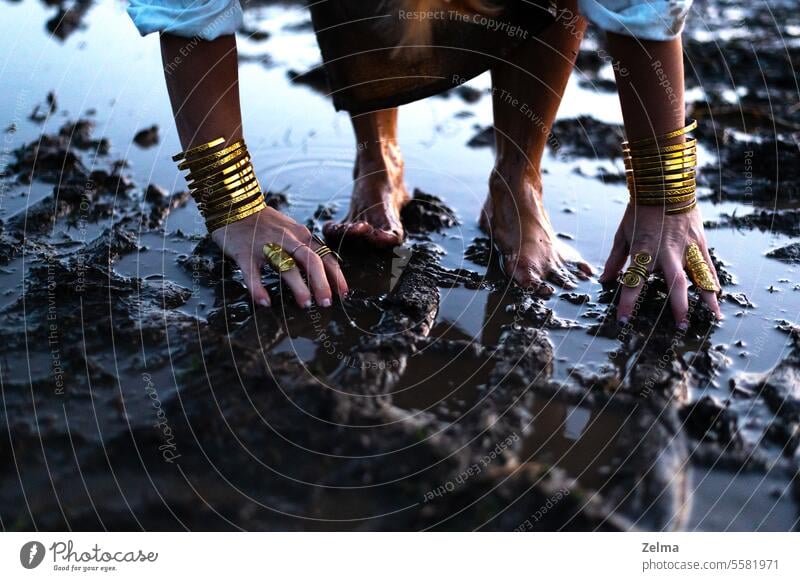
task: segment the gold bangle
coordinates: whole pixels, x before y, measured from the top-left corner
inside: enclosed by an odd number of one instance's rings
[[[193,186],[193,191],[200,192],[209,192],[214,193],[224,190],[223,186],[229,186],[234,183],[241,181],[247,181],[254,173],[252,165],[248,165],[246,168],[229,176],[217,181],[205,182],[201,185]]]
[[[633,158],[629,153],[624,156],[625,161],[631,160],[633,159],[643,161],[674,160],[690,155],[696,155],[696,147],[691,147],[680,151],[650,155],[640,155],[636,154]]]
[[[256,194],[224,208],[219,208],[212,210],[205,210],[204,213],[207,221],[215,221],[224,217],[233,216],[240,212],[244,212],[259,204],[264,202],[264,198],[259,190]]]
[[[664,162],[640,162],[636,159],[628,158],[625,162],[625,166],[627,170],[632,171],[636,170],[641,171],[649,171],[658,170],[673,171],[682,167],[695,167],[697,160],[696,156],[693,155],[689,156],[685,156],[681,158]]]
[[[221,227],[229,225],[255,214],[267,208],[266,203],[262,203],[255,207],[229,217],[221,218],[211,221],[206,221],[208,231],[211,232]]]
[[[219,137],[209,142],[181,152],[172,156],[172,161],[177,162],[183,159],[203,152],[218,146],[225,142],[225,138]]]
[[[697,126],[697,120],[691,120],[686,126],[659,136],[645,138],[634,141],[624,141],[623,144],[624,147],[644,145],[661,142],[681,136],[694,130]]]
[[[216,185],[218,179],[237,171],[244,171],[242,168],[246,169],[251,160],[249,155],[244,158],[229,166],[201,178],[190,180],[187,174],[187,178],[189,188],[204,187],[208,187],[208,185]],[[204,186],[198,185],[202,183],[207,184]]]
[[[232,153],[211,164],[193,171],[186,175],[185,179],[188,181],[196,181],[214,174],[217,169],[226,167],[230,163],[234,161],[239,161],[245,157],[249,157],[246,149],[239,149]]]
[[[693,185],[677,188],[655,189],[650,188],[644,189],[638,189],[631,193],[636,197],[639,197],[643,195],[644,197],[667,196],[677,196],[696,192],[696,184],[691,184]]]
[[[263,198],[263,194],[259,188],[253,188],[248,194],[236,199],[223,204],[218,204],[212,207],[199,207],[202,214],[208,219],[212,219],[250,206],[259,200]]]
[[[219,159],[241,148],[247,149],[243,141],[240,140],[225,148],[202,157],[192,158],[187,159],[178,165],[178,170],[192,169],[199,165],[204,165]]]
[[[244,178],[216,188],[208,190],[204,189],[200,189],[192,191],[192,195],[200,198],[202,202],[207,204],[218,200],[229,199],[235,196],[235,192],[238,188],[251,185],[255,181],[257,181],[255,174],[250,173]]]
[[[216,157],[203,163],[186,162],[178,169],[185,170],[189,170],[190,173],[198,174],[209,169],[214,169],[219,166],[214,165],[225,160],[229,161],[239,156],[248,154],[247,148],[239,146],[221,156]]]
[[[697,200],[695,199],[692,203],[686,206],[677,208],[671,208],[666,210],[664,214],[671,215],[677,215],[687,213],[693,210],[697,205]]]
[[[696,198],[693,193],[682,196],[672,197],[644,198],[632,198],[634,205],[653,206],[660,206],[665,205],[678,204],[691,201]]]
[[[693,138],[682,143],[671,145],[646,148],[641,149],[637,148],[631,149],[627,147],[623,147],[622,151],[626,154],[643,155],[647,155],[667,153],[677,152],[696,147],[697,140]]]
[[[632,194],[637,195],[641,193],[649,194],[662,193],[666,195],[680,191],[684,193],[690,188],[694,190],[696,189],[696,179],[691,179],[683,182],[673,183],[668,184],[668,187],[663,187],[659,184],[638,184],[631,180],[628,180],[628,187],[632,189]]]

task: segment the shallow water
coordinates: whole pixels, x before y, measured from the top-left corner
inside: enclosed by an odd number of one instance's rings
[[[0,126],[16,123],[17,131],[3,134],[3,161],[15,148],[94,110],[95,136],[110,139],[110,159],[126,159],[138,186],[155,183],[175,192],[185,187],[169,156],[179,149],[162,76],[157,37],[139,38],[119,1],[93,3],[82,28],[62,41],[49,35],[43,24],[54,12],[43,3],[26,0],[1,4],[0,35],[4,47],[0,75]],[[240,38],[242,102],[248,143],[264,189],[288,193],[288,214],[304,223],[321,204],[335,203],[337,219],[347,212],[354,144],[347,115],[335,113],[327,99],[308,88],[289,83],[287,69],[305,70],[319,61],[313,33],[291,26],[307,20],[303,9],[271,5],[248,12],[248,25],[272,34],[265,42]],[[799,267],[765,258],[764,253],[791,240],[782,234],[719,228],[707,231],[710,244],[738,281],[731,291],[744,293],[756,307],[747,310],[727,301],[722,305],[725,319],[708,338],[728,359],[711,382],[696,381],[689,385],[689,400],[709,393],[724,401],[730,394],[729,381],[743,373],[767,372],[788,354],[789,337],[775,328],[778,320],[800,323]],[[458,215],[462,224],[428,238],[444,250],[441,265],[484,273],[486,269],[465,259],[465,250],[481,233],[476,224],[492,162],[491,149],[465,147],[476,127],[491,123],[491,102],[487,96],[470,105],[453,96],[415,103],[401,109],[401,143],[405,157],[407,185],[443,198]],[[519,456],[560,467],[590,489],[601,490],[621,453],[615,446],[615,434],[624,416],[538,399]],[[612,164],[606,160],[567,159],[549,152],[545,162],[545,198],[556,232],[568,234],[572,243],[597,270],[602,268],[627,196],[625,188],[574,172]],[[439,352],[422,352],[408,358],[406,369],[392,393],[395,405],[413,411],[429,411],[447,423],[479,408],[489,370],[482,359],[447,359]],[[796,518],[792,502],[781,500],[771,511],[742,499],[761,484],[756,476],[690,469],[693,474],[692,512],[686,527],[702,529],[791,528]],[[164,233],[143,233],[138,242],[141,251],[115,260],[112,268],[122,276],[171,281],[193,290],[192,298],[179,309],[203,322],[214,300],[213,291],[197,286],[175,260],[189,253],[204,230],[193,205],[170,213]],[[441,290],[441,303],[431,337],[495,344],[500,326],[512,321],[502,292],[456,288]],[[555,348],[554,377],[566,385],[574,381],[573,372],[589,373],[613,364],[609,354],[619,345],[616,340],[593,335],[581,327],[547,331]],[[318,323],[292,310],[283,313],[286,327],[270,352],[300,359],[311,375],[334,373],[343,363],[320,348]],[[577,71],[562,104],[560,119],[588,113],[606,122],[622,121],[614,94],[581,89]],[[14,184],[0,197],[0,219],[7,221],[51,193],[51,186],[35,182],[29,186]],[[326,330],[334,321],[341,333],[333,339],[338,352],[379,321],[380,312],[355,317],[339,308],[322,318]],[[46,352],[3,353],[4,379],[23,383],[49,365]],[[556,296],[547,303],[558,318],[588,325],[587,312],[595,308],[600,285],[594,280],[580,283],[575,292],[591,295],[593,305],[575,305]],[[28,266],[24,254],[0,269],[0,309],[20,298]],[[377,277],[351,262],[346,271],[352,286],[371,296],[386,295],[392,286],[385,267]],[[754,442],[771,415],[762,402],[732,400]],[[109,369],[129,381],[142,371],[131,356],[108,352]],[[65,234],[78,243],[90,241],[102,231],[102,225],[90,224],[83,230],[58,223],[51,240]],[[26,118],[51,90],[56,94],[59,109],[42,125]],[[145,150],[131,143],[136,131],[154,124],[160,126],[160,145]],[[751,209],[743,204],[701,202],[707,221],[736,210],[739,216]],[[72,428],[88,436],[99,431],[87,417]],[[175,384],[168,366],[161,368],[161,385]],[[680,355],[690,362],[698,345],[687,344]],[[787,478],[778,475],[769,486],[786,488]],[[489,87],[486,74],[470,84],[479,88]],[[265,53],[272,57],[267,65],[258,60]],[[126,409],[129,417],[137,413],[136,406]]]

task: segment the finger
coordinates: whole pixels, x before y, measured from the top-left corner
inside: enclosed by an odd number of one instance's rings
[[[633,312],[635,305],[644,286],[644,281],[634,288],[630,288],[625,286],[621,287],[620,299],[617,309],[617,319],[620,324],[627,324]]]
[[[688,326],[688,282],[683,263],[682,257],[672,254],[666,254],[662,267],[663,273],[669,289],[669,297],[674,319],[678,327],[685,330]]]
[[[297,304],[302,308],[307,309],[311,307],[313,303],[311,293],[302,276],[299,268],[295,267],[281,274],[281,281],[287,285],[295,298]]]
[[[271,303],[269,296],[261,280],[261,268],[264,262],[258,262],[254,257],[248,257],[237,261],[243,276],[244,283],[248,290],[254,303],[264,307],[269,307]]]
[[[722,320],[723,317],[719,303],[717,293],[710,291],[700,290],[700,295],[702,299],[713,313],[718,320]],[[719,290],[721,287],[718,276],[706,244],[705,240],[698,241],[698,245],[705,260]]]
[[[622,236],[615,236],[611,251],[604,267],[604,270],[599,279],[599,283],[607,283],[613,281],[618,277],[619,273],[624,267],[629,255],[629,246],[626,239]]]
[[[718,300],[717,293],[710,291],[701,290],[700,293],[702,300],[706,303],[709,308],[714,314],[717,320],[722,320],[723,316],[721,310]]]
[[[338,260],[333,254],[329,254],[322,258],[322,261],[328,276],[328,280],[332,287],[336,289],[337,294],[342,298],[350,291]],[[312,239],[308,245],[316,252],[321,246],[316,240]]]
[[[712,259],[709,253],[706,240],[701,236],[697,243],[719,290],[721,286],[717,272]],[[721,320],[723,317],[716,293],[709,291],[700,290],[700,295],[703,300],[715,315],[718,320]]]
[[[721,288],[721,286],[717,272],[713,261],[708,250],[707,244],[705,240],[698,240],[697,243],[705,260],[714,279],[718,288]]]
[[[320,257],[306,244],[303,244],[292,253],[294,258],[304,269],[311,289],[317,304],[323,307],[330,307],[332,303],[332,294],[324,264]]]

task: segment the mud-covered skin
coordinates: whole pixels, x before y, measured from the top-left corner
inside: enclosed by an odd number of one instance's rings
[[[132,179],[133,171],[107,153],[109,144],[93,137],[91,122],[78,119],[12,152],[12,190],[33,180],[53,193],[4,221],[0,229],[0,339],[3,343],[0,462],[9,467],[0,477],[0,521],[4,529],[293,530],[598,530],[692,528],[690,473],[726,479],[749,474],[770,486],[762,490],[738,484],[766,514],[774,507],[776,489],[786,501],[774,511],[798,511],[789,485],[796,476],[798,451],[798,328],[790,308],[767,316],[792,344],[774,370],[721,381],[724,372],[739,368],[738,350],[758,347],[722,343],[707,307],[694,305],[689,331],[678,336],[664,307],[666,286],[654,276],[631,323],[620,329],[615,318],[616,284],[545,300],[505,282],[492,244],[484,237],[463,240],[465,264],[448,268],[437,234],[457,235],[459,216],[434,193],[419,195],[402,212],[409,239],[400,257],[345,253],[345,271],[354,292],[328,312],[302,312],[289,300],[252,312],[240,275],[209,238],[165,229],[166,220],[190,204],[186,194]],[[455,288],[486,296],[481,338],[439,331],[447,291]],[[713,225],[799,233],[797,209],[772,206],[762,195],[753,215],[736,214]],[[748,275],[723,248],[714,259],[729,307],[754,315],[770,312],[737,280]],[[589,141],[576,122],[560,125],[564,154],[606,156],[608,130],[598,124]],[[614,341],[599,361],[555,361],[565,333],[584,342]],[[146,262],[164,245],[164,268],[156,276],[123,269],[122,263]],[[312,205],[301,218],[316,233],[334,212]],[[732,174],[742,159],[735,141],[721,141],[722,162]],[[588,418],[584,435],[570,441],[566,424],[578,417]],[[282,209],[292,201],[292,188],[270,200]],[[265,271],[262,281],[279,297],[277,276]],[[714,510],[727,515],[740,511],[725,500]],[[303,339],[314,347],[309,355],[292,351]],[[574,442],[577,452],[562,459],[564,445]],[[792,259],[790,248],[767,261]],[[75,229],[84,222],[89,225],[85,239]],[[717,66],[704,73],[723,80]]]

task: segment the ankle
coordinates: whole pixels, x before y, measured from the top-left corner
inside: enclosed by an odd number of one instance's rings
[[[507,166],[498,164],[494,167],[490,176],[489,185],[490,194],[494,195],[509,196],[527,196],[533,194],[540,200],[542,196],[542,191],[541,180],[538,175],[534,176],[518,165]]]
[[[399,147],[396,143],[382,142],[384,143],[359,144],[355,162],[355,171],[356,177],[368,174],[391,173],[403,172],[403,162]]]

